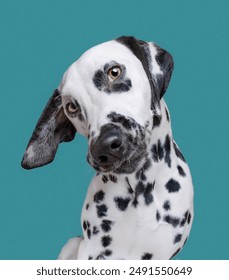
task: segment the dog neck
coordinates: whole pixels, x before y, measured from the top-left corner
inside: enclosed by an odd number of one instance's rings
[[[141,162],[139,166],[138,170],[131,174],[123,175],[128,183],[132,186],[136,186],[138,181],[149,181],[154,182],[160,174],[161,170],[163,170],[162,165],[166,165],[167,167],[172,168],[171,158],[173,158],[174,150],[172,132],[171,126],[170,117],[167,107],[163,99],[161,101],[161,116],[153,116],[152,125],[148,140],[147,149],[147,154]]]

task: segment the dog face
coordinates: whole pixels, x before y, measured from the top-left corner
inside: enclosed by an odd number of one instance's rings
[[[70,141],[74,138],[76,130],[88,138],[88,161],[96,170],[101,172],[132,173],[146,155],[148,142],[152,130],[154,117],[160,117],[160,101],[168,85],[173,68],[173,61],[171,56],[164,50],[152,43],[137,40],[132,37],[121,37],[119,39],[101,44],[85,52],[65,73],[59,86],[49,101],[38,122],[28,146],[22,162],[22,166],[29,169],[47,164],[53,160],[59,143],[65,141]]]

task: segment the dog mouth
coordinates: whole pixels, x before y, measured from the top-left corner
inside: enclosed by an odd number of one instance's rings
[[[122,174],[124,173],[129,174],[134,172],[140,164],[143,158],[147,156],[146,150],[146,146],[147,145],[143,144],[136,149],[132,151],[127,155],[121,159],[118,159],[111,163],[99,163],[94,161],[90,155],[87,156],[87,160],[89,164],[93,167],[95,171],[103,173],[110,173],[110,172],[118,174]]]

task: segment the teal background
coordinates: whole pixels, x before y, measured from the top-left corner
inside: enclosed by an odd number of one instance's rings
[[[189,241],[177,259],[229,259],[229,228],[228,137],[229,73],[228,68],[229,36],[229,2],[220,0],[194,0],[190,1],[178,0],[141,0],[137,1],[105,0],[90,1],[86,0],[44,1],[23,0],[19,1],[0,0],[0,131],[1,135],[0,156],[0,259],[55,259],[67,239],[81,233],[80,224],[80,213],[87,187],[94,172],[86,163],[87,144],[85,139],[78,135],[74,142],[60,145],[55,161],[52,164],[39,169],[28,171],[21,168],[20,162],[29,139],[36,123],[49,97],[57,86],[66,68],[90,47],[122,35],[133,35],[140,39],[153,41],[166,49],[174,56],[175,70],[165,98],[171,113],[174,137],[188,161],[192,172],[195,191],[195,219]]]

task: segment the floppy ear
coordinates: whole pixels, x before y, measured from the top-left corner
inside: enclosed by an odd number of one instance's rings
[[[24,169],[30,169],[42,166],[52,162],[55,156],[59,143],[73,141],[76,131],[75,127],[72,124],[67,118],[64,113],[61,100],[60,92],[56,89],[47,104],[37,124],[27,147],[21,164]]]
[[[160,100],[163,96],[168,86],[172,73],[174,65],[172,56],[166,51],[153,43],[148,43],[142,40],[138,40],[134,37],[122,36],[116,40],[121,43],[130,49],[133,53],[141,62],[148,78],[150,85],[152,94],[151,103],[151,108],[154,109],[161,106],[159,104]]]

